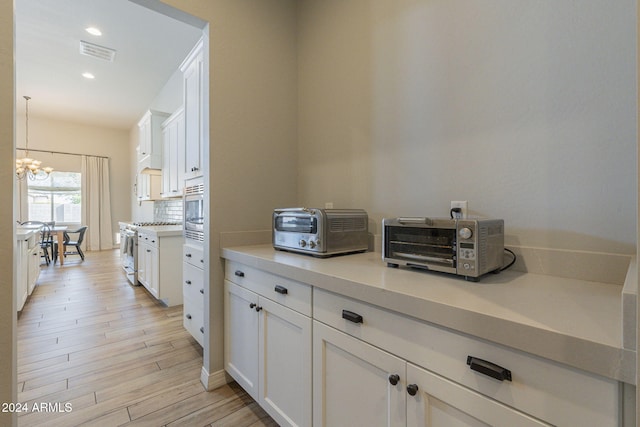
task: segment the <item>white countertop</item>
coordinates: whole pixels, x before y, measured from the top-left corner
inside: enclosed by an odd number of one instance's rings
[[[33,234],[39,233],[40,229],[39,227],[16,227],[16,239],[19,240],[26,240],[30,238]]]
[[[373,304],[464,333],[521,350],[613,379],[635,384],[635,352],[622,347],[622,287],[618,285],[512,271],[487,275],[478,282],[469,282],[455,276],[412,269],[387,267],[377,252],[341,256],[323,259],[274,250],[271,245],[225,248],[222,253],[224,258],[235,261]]]
[[[137,226],[137,231],[148,232],[160,237],[167,236],[181,236],[183,232],[183,228],[182,225],[163,225],[159,226]]]

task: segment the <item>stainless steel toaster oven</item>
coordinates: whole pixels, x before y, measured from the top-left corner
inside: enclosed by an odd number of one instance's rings
[[[307,208],[289,208],[285,209],[275,209],[273,213],[273,248],[280,250],[284,250],[313,255],[319,257],[326,257],[334,255],[355,252],[362,252],[368,250],[368,216],[365,210],[359,209],[329,209]]]
[[[504,221],[500,219],[457,219],[412,217],[412,218],[383,219],[383,260],[391,267],[405,266],[421,268],[463,276],[469,280],[475,280],[487,273],[502,270],[504,261]]]

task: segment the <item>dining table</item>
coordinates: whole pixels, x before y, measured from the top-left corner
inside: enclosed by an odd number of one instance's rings
[[[55,226],[51,228],[51,234],[56,237],[57,245],[58,249],[62,245],[62,251],[58,255],[60,262],[60,266],[64,265],[64,254],[66,250],[66,246],[64,244],[64,233],[69,228],[66,226]]]

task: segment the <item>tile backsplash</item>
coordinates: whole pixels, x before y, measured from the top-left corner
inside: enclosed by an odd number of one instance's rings
[[[154,221],[175,222],[183,222],[183,199],[171,199],[169,200],[162,200],[154,201]]]

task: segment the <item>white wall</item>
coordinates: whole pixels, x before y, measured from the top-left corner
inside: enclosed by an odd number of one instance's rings
[[[636,2],[632,0],[535,1],[494,0],[479,2],[456,0],[304,0],[300,3],[299,32],[299,204],[322,207],[326,201],[338,207],[365,207],[379,229],[383,216],[448,216],[449,200],[468,200],[471,214],[505,219],[507,244],[635,254],[636,192]]]
[[[87,124],[66,121],[34,115],[34,103],[37,99],[33,98],[30,102],[29,115],[29,148],[108,157],[110,158],[111,201],[112,225],[114,237],[118,230],[118,220],[128,220],[131,215],[131,207],[129,195],[132,190],[130,170],[131,158],[129,152],[129,136],[126,130],[110,128]],[[32,151],[31,156],[41,160],[44,165],[50,166],[59,171],[81,172],[81,157]],[[18,115],[16,119],[16,146],[25,148],[25,128],[24,103],[18,103]],[[23,152],[17,154],[22,156]]]

